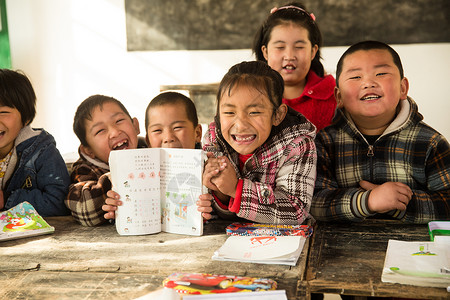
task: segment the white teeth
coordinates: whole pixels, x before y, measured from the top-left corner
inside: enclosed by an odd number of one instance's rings
[[[241,137],[235,136],[236,141],[240,141],[238,142],[245,141],[249,141],[253,139],[254,138],[253,136],[245,137]]]
[[[289,65],[290,66],[286,66],[283,68],[291,70],[296,69],[294,67]]]
[[[378,99],[381,97],[379,96],[367,96],[360,99],[363,100],[373,100]]]
[[[117,148],[120,147],[125,144],[125,142],[121,142],[123,143],[120,143],[115,146],[114,147],[115,150]]]

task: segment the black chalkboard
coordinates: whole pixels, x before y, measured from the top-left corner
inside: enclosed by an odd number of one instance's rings
[[[127,35],[127,47],[129,51],[192,50],[247,49],[251,48],[255,32],[274,6],[280,6],[290,1],[246,0],[125,0]],[[309,11],[314,13],[322,33],[325,46],[346,46],[362,40],[372,39],[383,41],[390,44],[433,43],[450,42],[450,0],[306,0],[302,1]]]

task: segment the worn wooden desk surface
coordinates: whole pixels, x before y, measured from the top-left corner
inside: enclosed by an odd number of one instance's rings
[[[0,286],[2,296],[6,299],[96,299],[109,297],[113,299],[131,299],[142,296],[161,287],[163,278],[175,271],[190,272],[203,272],[230,275],[264,277],[277,280],[279,289],[285,289],[290,300],[304,297],[305,286],[303,281],[306,264],[308,247],[306,245],[296,267],[277,265],[220,262],[211,260],[214,251],[220,247],[226,239],[225,228],[230,222],[214,221],[205,225],[204,236],[197,237],[164,233],[140,236],[120,236],[112,225],[89,228],[76,224],[71,217],[54,217],[45,219],[56,229],[54,234],[10,241],[0,243]]]
[[[389,238],[407,241],[428,241],[429,238],[426,225],[406,225],[394,221],[390,222],[373,220],[362,223],[347,224],[343,223],[318,223],[315,227],[315,232],[310,246],[307,271],[308,291],[315,293],[330,293],[363,296],[371,296],[434,299],[450,299],[450,294],[443,288],[428,288],[406,285],[385,283],[381,282],[381,278],[387,246]]]

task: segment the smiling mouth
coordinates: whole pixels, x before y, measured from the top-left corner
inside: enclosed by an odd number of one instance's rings
[[[297,68],[295,66],[291,65],[287,65],[283,67],[283,69],[290,70],[294,70]]]
[[[112,149],[114,150],[118,150],[127,149],[128,147],[128,141],[124,141],[122,142],[121,142],[115,145],[115,147],[114,145]]]
[[[375,95],[369,95],[371,96],[366,96],[361,98],[360,100],[364,101],[371,100],[375,100],[381,98],[381,96]]]
[[[256,135],[244,135],[246,136],[231,135],[234,141],[241,143],[250,142],[256,139]]]

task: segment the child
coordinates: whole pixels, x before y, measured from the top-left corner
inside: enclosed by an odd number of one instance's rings
[[[152,99],[146,110],[145,116],[146,138],[147,143],[150,147],[169,148],[179,148],[192,149],[197,148],[201,149],[202,128],[198,122],[197,113],[194,103],[187,97],[179,93],[173,92],[164,92]],[[114,220],[116,207],[122,205],[119,194],[111,190],[107,193],[108,197],[102,210],[106,211],[105,218]],[[199,211],[203,212],[205,217],[209,218],[209,213],[213,210],[210,206],[211,195],[205,194],[200,196],[199,203],[204,203],[199,207]]]
[[[335,81],[332,75],[324,75],[324,69],[321,62],[320,49],[322,42],[322,36],[313,14],[307,12],[304,6],[298,3],[291,3],[278,8],[273,8],[270,15],[257,31],[253,45],[253,51],[258,60],[267,62],[269,66],[280,73],[283,78],[285,86],[283,97],[283,102],[302,114],[320,130],[330,124],[336,110],[336,101],[333,94]]]
[[[171,148],[184,148],[188,149],[201,148],[202,128],[198,121],[196,108],[192,100],[182,94],[175,92],[164,92],[152,99],[147,107],[145,115],[146,141],[150,147]]]
[[[305,117],[282,103],[283,89],[283,78],[266,64],[259,61],[243,62],[232,67],[224,77],[219,85],[217,110],[215,121],[211,123],[205,138],[204,150],[211,151],[204,171],[203,182],[215,195],[213,205],[220,217],[238,217],[255,222],[279,224],[300,224],[308,217],[316,172],[315,128]]]
[[[76,221],[85,226],[94,226],[104,223],[105,219],[103,215],[102,206],[105,202],[106,194],[111,188],[111,183],[109,177],[109,167],[108,163],[109,155],[112,150],[131,149],[146,147],[145,142],[141,142],[138,138],[139,130],[139,124],[137,118],[132,118],[122,103],[114,98],[101,95],[93,95],[82,102],[77,109],[74,119],[73,129],[81,143],[79,150],[80,158],[74,163],[71,178],[72,182],[70,186],[69,193],[65,202],[68,208],[72,211],[72,215]]]
[[[31,83],[26,76],[18,72],[6,69],[0,69],[0,182],[1,186],[0,195],[0,210],[7,210],[22,202],[26,201],[33,205],[39,214],[46,216],[68,215],[68,211],[64,204],[64,198],[67,193],[70,182],[69,175],[65,163],[56,147],[55,139],[43,129],[33,129],[30,125],[36,114],[35,106],[36,102],[36,96]]]
[[[450,220],[450,146],[443,136],[423,122],[415,102],[407,96],[409,85],[408,80],[404,77],[400,57],[389,45],[375,41],[364,41],[351,46],[341,57],[337,66],[337,85],[335,93],[339,108],[333,124],[319,133],[316,141],[318,149],[318,174],[311,212],[317,220],[338,220],[361,221],[368,217],[392,218],[411,223],[426,223],[433,220]]]

